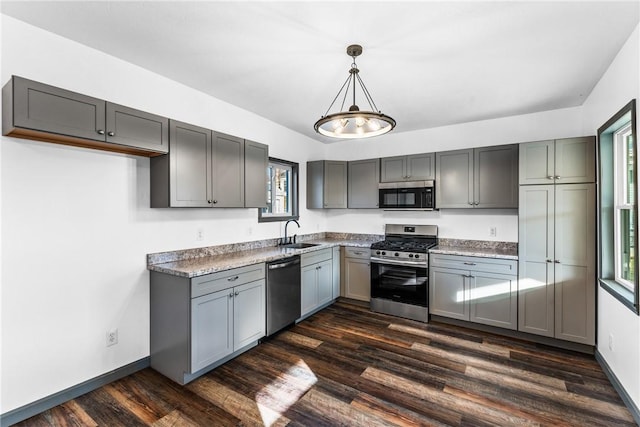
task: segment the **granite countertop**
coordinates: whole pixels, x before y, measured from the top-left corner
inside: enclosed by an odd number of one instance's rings
[[[430,249],[428,253],[436,254],[457,255],[490,258],[496,258],[518,260],[518,256],[517,249],[507,248],[488,248],[480,247],[458,246],[449,246],[439,245]]]
[[[189,278],[195,277],[258,263],[267,262],[293,256],[339,246],[364,247],[368,248],[372,244],[372,240],[342,239],[337,239],[323,238],[325,239],[305,240],[304,243],[312,243],[318,245],[309,248],[297,249],[285,248],[281,246],[274,246],[216,254],[208,256],[202,256],[157,263],[148,263],[147,270],[154,271]]]

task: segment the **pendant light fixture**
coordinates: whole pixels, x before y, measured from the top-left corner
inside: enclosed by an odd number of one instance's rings
[[[359,45],[349,45],[346,51],[353,60],[349,75],[326,112],[314,125],[314,129],[320,134],[328,137],[349,139],[366,138],[384,134],[392,130],[396,125],[396,120],[378,110],[370,94],[359,75],[359,70],[355,62],[356,57],[362,54],[363,48]],[[356,87],[358,83],[370,108],[370,111],[361,111],[356,103]],[[329,114],[329,112],[344,90],[340,112]],[[343,111],[345,102],[351,88],[352,104],[347,111]]]

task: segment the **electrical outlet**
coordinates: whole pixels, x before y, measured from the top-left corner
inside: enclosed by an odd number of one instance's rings
[[[497,227],[490,227],[489,232],[489,236],[492,237],[496,237],[497,235]]]
[[[248,227],[247,229],[247,233],[250,237],[253,233],[253,229],[252,227]]]
[[[196,239],[197,241],[201,241],[204,240],[204,229],[202,228],[198,228],[196,232]]]
[[[118,330],[117,328],[106,332],[106,345],[107,347],[115,345],[118,343]]]
[[[609,342],[608,344],[609,350],[613,352],[614,350],[614,338],[613,334],[609,334]]]

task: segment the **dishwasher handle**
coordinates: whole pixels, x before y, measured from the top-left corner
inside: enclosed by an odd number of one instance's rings
[[[279,269],[289,267],[298,264],[300,264],[300,260],[299,257],[297,257],[293,259],[284,260],[284,262],[276,263],[272,264],[268,264],[268,269],[271,270]]]

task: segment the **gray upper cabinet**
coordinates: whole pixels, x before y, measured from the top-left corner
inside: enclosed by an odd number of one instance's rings
[[[436,208],[518,208],[518,145],[505,145],[436,153],[437,168],[436,173]]]
[[[160,153],[164,153],[168,152],[168,119],[163,117],[131,108],[124,106],[107,102],[106,106],[107,142],[122,145],[144,149]]]
[[[520,144],[519,171],[519,181],[520,185],[584,183],[595,182],[595,137],[590,136],[525,143]]]
[[[378,184],[380,180],[380,159],[370,159],[368,160],[352,161],[348,162],[348,208],[377,208],[379,195],[378,190]]]
[[[435,157],[433,153],[420,154],[382,158],[380,168],[380,182],[416,181],[423,180],[431,180],[435,179]]]
[[[245,161],[250,164],[250,189],[251,200],[247,207],[261,206],[259,198],[266,199],[266,173],[268,158],[268,146],[248,141],[248,156],[245,156],[245,140],[174,120],[170,120],[170,151],[168,155],[151,158],[151,207],[245,207]]]
[[[45,84],[15,76],[3,87],[3,134],[10,136],[125,153],[148,156],[154,156],[168,152],[168,119],[163,117],[119,105]]]
[[[214,207],[244,207],[244,140],[236,137],[216,132],[213,133],[213,154],[212,158],[213,166],[213,202]],[[266,186],[266,178],[264,182]]]
[[[307,208],[311,209],[332,208],[347,208],[347,161],[313,161],[307,163]]]
[[[252,207],[261,208],[267,206],[267,193],[266,189],[268,162],[268,145],[262,144],[247,140],[245,142],[245,164],[244,168],[245,174],[244,180],[245,194],[245,207]]]

